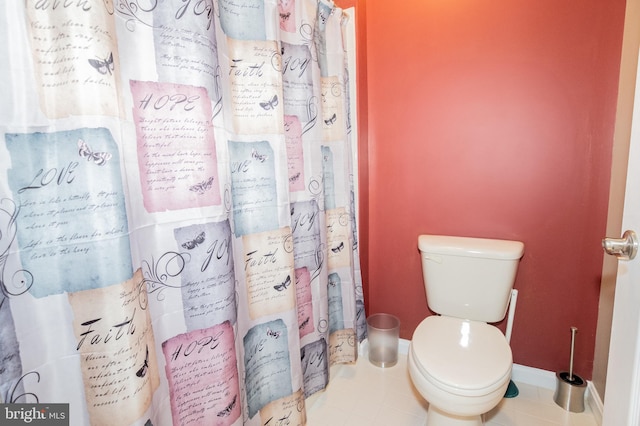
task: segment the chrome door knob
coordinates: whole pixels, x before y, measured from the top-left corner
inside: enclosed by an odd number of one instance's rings
[[[637,234],[631,230],[624,231],[623,237],[618,239],[614,238],[604,238],[602,241],[602,245],[604,250],[607,254],[615,256],[621,260],[633,260],[637,253],[639,244]]]

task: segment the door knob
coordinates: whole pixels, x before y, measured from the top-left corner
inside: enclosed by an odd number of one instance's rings
[[[615,256],[621,260],[633,260],[637,253],[639,244],[637,234],[631,230],[624,231],[623,237],[618,239],[614,238],[604,238],[602,241],[602,245],[604,250],[607,254]]]

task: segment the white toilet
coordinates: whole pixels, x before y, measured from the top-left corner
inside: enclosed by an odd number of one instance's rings
[[[419,324],[413,335],[408,356],[408,368],[413,383],[422,396],[429,402],[427,426],[482,425],[482,415],[495,407],[504,396],[511,376],[512,354],[505,337],[499,329],[489,324],[500,321],[505,317],[519,262],[524,250],[524,243],[513,241],[448,236],[420,235],[418,244],[422,259],[423,274],[429,308],[439,315],[429,316]]]

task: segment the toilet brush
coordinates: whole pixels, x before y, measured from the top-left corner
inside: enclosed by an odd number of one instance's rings
[[[556,378],[557,382],[554,397],[554,402],[566,410],[578,413],[584,411],[584,392],[586,388],[586,381],[573,372],[573,368],[575,337],[577,331],[577,327],[571,327],[571,344],[569,370],[568,372],[556,372]]]

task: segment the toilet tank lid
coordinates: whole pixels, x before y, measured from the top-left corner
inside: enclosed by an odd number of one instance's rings
[[[420,235],[418,242],[419,250],[424,253],[440,254],[445,255],[473,257],[512,260],[521,258],[524,251],[524,244],[519,241],[452,236],[434,235]]]

